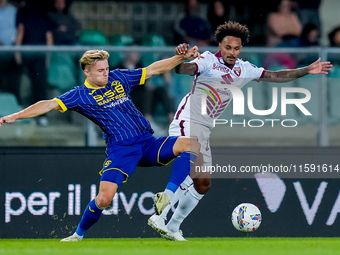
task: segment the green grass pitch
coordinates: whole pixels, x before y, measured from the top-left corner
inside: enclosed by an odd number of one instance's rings
[[[173,242],[158,238],[117,238],[115,239],[85,239],[81,242],[73,243],[60,243],[60,239],[0,239],[0,254],[13,255],[20,255],[31,254],[38,255],[42,254],[47,255],[66,255],[70,254],[74,255],[93,254],[126,254],[131,255],[138,254],[153,255],[172,254],[176,255],[183,254],[187,255],[208,254],[238,255],[243,254],[248,254],[288,255],[295,254],[301,255],[322,254],[338,254],[340,247],[340,238],[188,238],[188,242]]]

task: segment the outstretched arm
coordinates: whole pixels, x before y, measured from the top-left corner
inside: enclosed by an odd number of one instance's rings
[[[283,82],[288,82],[304,76],[308,74],[328,74],[328,71],[330,71],[332,66],[334,66],[329,62],[321,62],[321,58],[319,58],[319,59],[308,66],[300,68],[294,69],[288,69],[276,71],[266,71],[264,75],[261,80],[265,80],[265,81],[282,83]]]
[[[192,76],[196,74],[197,68],[196,64],[192,63],[188,63],[182,62],[182,63],[176,66],[175,68],[175,72],[179,74],[188,74]],[[184,43],[179,45],[178,45],[175,50],[177,55],[186,55],[189,50],[189,44]],[[204,58],[203,57],[199,55],[198,57],[200,58]]]
[[[182,62],[182,63],[175,67],[175,72],[178,74],[188,74],[192,76],[196,74],[196,70],[197,68],[196,64],[192,63],[186,63]]]
[[[52,110],[60,110],[60,106],[59,105],[56,101],[52,99],[53,100],[46,100],[40,101],[28,107],[23,110],[4,117],[0,118],[0,128],[3,123],[11,123],[19,119],[25,119],[35,117],[46,113]]]
[[[190,49],[184,54],[180,55],[176,55],[170,58],[165,59],[158,61],[155,62],[147,67],[146,68],[146,79],[147,79],[153,76],[161,74],[172,69],[186,60],[190,60],[200,56],[197,46],[194,46],[194,47]]]

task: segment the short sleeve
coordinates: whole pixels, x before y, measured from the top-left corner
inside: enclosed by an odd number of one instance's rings
[[[144,68],[141,68],[137,69],[131,69],[133,70],[127,69],[116,69],[111,71],[110,73],[110,77],[115,80],[120,80],[123,85],[127,91],[130,91],[135,87],[139,85],[144,85],[145,83],[146,73],[146,69]]]
[[[247,78],[249,78],[253,80],[259,80],[263,75],[265,71],[265,69],[261,67],[258,67],[252,64],[247,61],[246,60],[245,64],[247,72]]]
[[[191,63],[195,63],[197,67],[197,69],[196,73],[203,73],[210,68],[212,62],[213,54],[212,54],[208,51],[206,51],[202,54],[200,55],[202,56],[201,58],[197,58],[191,61]]]
[[[60,111],[63,112],[64,112],[68,110],[72,110],[76,108],[80,105],[79,99],[80,100],[79,94],[79,90],[76,88],[75,88],[71,90],[58,97],[54,98],[55,101],[57,101],[62,110]]]

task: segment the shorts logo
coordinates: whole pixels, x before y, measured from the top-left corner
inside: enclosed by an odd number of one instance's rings
[[[111,160],[107,160],[104,164],[104,168],[108,167],[112,162]]]

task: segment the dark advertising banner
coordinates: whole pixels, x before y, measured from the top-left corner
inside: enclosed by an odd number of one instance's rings
[[[257,169],[262,165],[262,171],[254,171],[245,175],[239,171],[237,176],[227,175],[225,171],[216,175],[216,170],[212,171],[212,185],[211,189],[181,226],[185,237],[223,236],[234,237],[248,236],[234,229],[231,222],[231,212],[239,203],[248,202],[257,205],[261,211],[263,220],[259,229],[255,232],[247,235],[256,236],[304,236],[308,237],[321,236],[339,236],[340,221],[338,215],[340,211],[340,179],[335,175],[328,175],[323,164],[327,164],[327,171],[335,171],[338,162],[339,148],[233,148],[213,148],[214,164],[222,167],[228,164],[240,170],[240,166]],[[0,148],[0,233],[0,238],[62,238],[73,233],[88,202],[96,196],[100,177],[99,172],[105,157],[105,148]],[[86,235],[86,237],[159,237],[147,224],[147,219],[153,214],[152,199],[154,193],[164,190],[172,168],[168,167],[138,168],[126,184],[121,186],[109,209],[105,210],[101,219]],[[295,165],[298,170],[301,164],[304,173],[286,175],[281,165]]]

